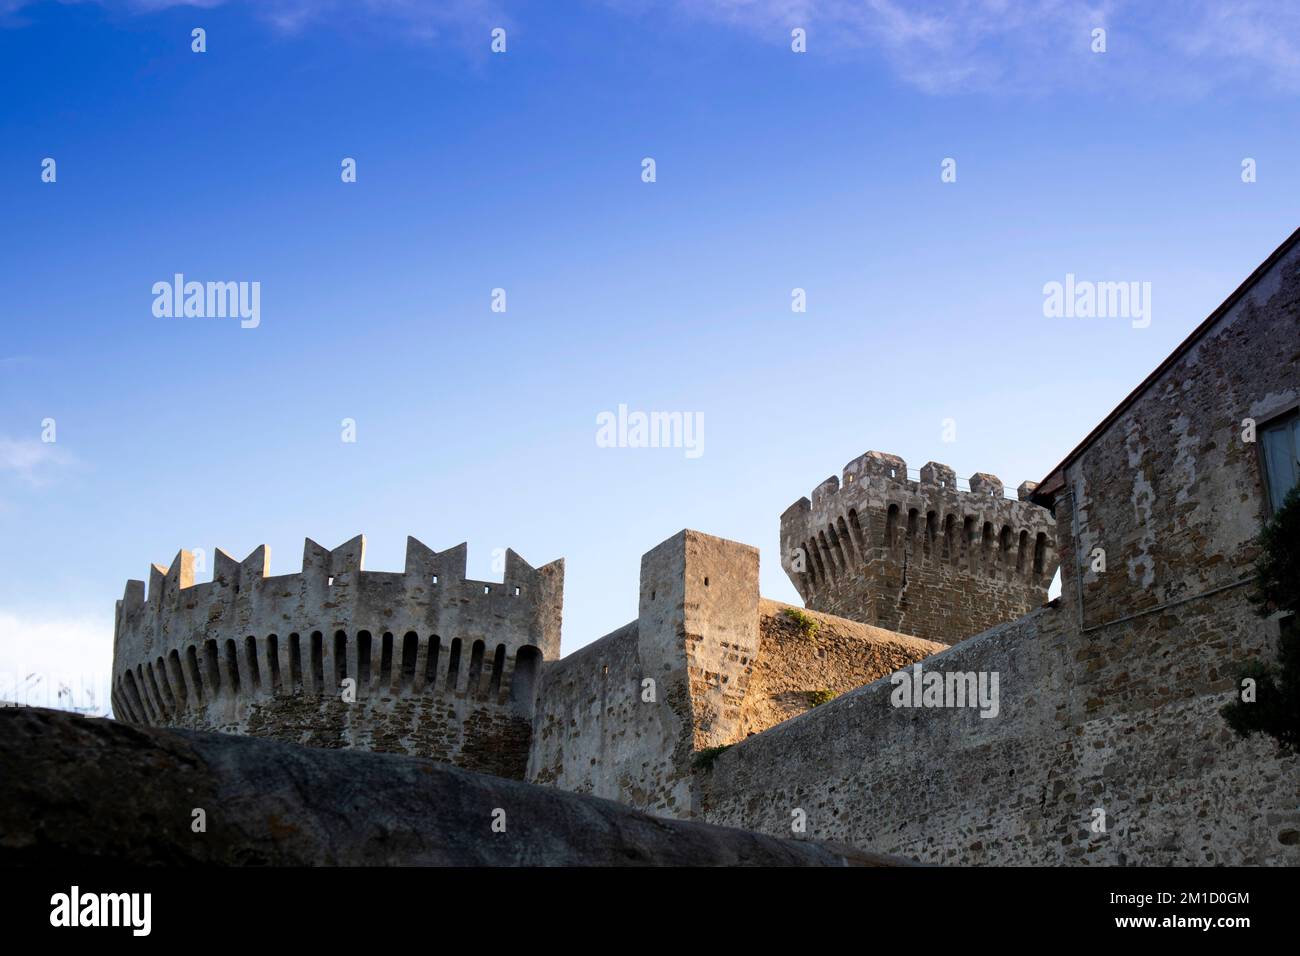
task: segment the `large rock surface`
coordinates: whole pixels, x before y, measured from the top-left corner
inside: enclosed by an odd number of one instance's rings
[[[111,862],[169,864],[381,865],[891,865],[902,861],[833,845],[766,836],[742,830],[653,817],[609,801],[466,771],[420,758],[303,747],[254,738],[133,726],[41,708],[0,709],[0,865]],[[192,830],[196,809],[205,812],[206,833]],[[493,830],[503,811],[506,832]]]

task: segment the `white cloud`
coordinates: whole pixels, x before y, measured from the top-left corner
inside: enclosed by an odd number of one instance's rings
[[[56,468],[72,464],[72,457],[58,448],[54,443],[48,443],[33,439],[20,440],[0,438],[0,473],[8,472],[14,474],[30,486],[37,487],[46,483],[52,471]]]
[[[1154,3],[1146,0],[672,0],[589,0],[635,19],[709,24],[747,32],[764,42],[786,45],[794,25],[807,28],[811,53],[879,60],[905,83],[932,94],[979,92],[1035,93],[1080,86],[1150,94],[1197,96],[1229,83],[1284,92],[1300,92],[1300,5],[1291,0],[1188,0],[1182,3]],[[142,15],[174,7],[205,8],[238,4],[280,32],[295,33],[317,26],[388,33],[424,43],[449,35],[464,47],[487,51],[486,29],[509,24],[508,0],[120,0],[85,0]],[[1091,53],[1091,31],[1099,25],[1108,31],[1106,55]],[[0,17],[29,5],[32,0],[0,0]],[[536,17],[549,15],[542,4],[528,8]],[[581,8],[571,4],[568,13],[581,15]]]
[[[789,29],[800,25],[808,30],[810,49],[837,56],[875,56],[903,81],[928,93],[987,92],[1037,92],[1081,86],[1194,96],[1226,84],[1247,84],[1285,92],[1300,91],[1300,4],[1262,0],[1194,0],[1178,4],[1154,4],[1146,0],[914,0],[675,0],[674,9],[681,18],[712,22],[747,31],[775,44],[789,44]],[[607,0],[611,7],[647,17],[654,10],[638,0]],[[1107,53],[1094,55],[1090,47],[1093,28],[1107,29]]]
[[[0,610],[0,700],[25,702],[31,705],[75,710],[100,715],[108,714],[112,659],[113,625],[112,612],[101,616],[36,618]]]
[[[1277,5],[1259,0],[1223,0],[1218,3],[1199,3],[1196,16],[1182,17],[1171,33],[1171,38],[1182,53],[1191,59],[1216,65],[1233,73],[1238,80],[1248,81],[1253,77],[1262,77],[1275,87],[1293,91],[1300,90],[1300,5],[1289,3]]]

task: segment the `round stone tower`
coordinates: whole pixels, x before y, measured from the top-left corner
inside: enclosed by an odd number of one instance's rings
[[[1035,485],[1022,483],[1016,500],[1006,498],[1001,480],[983,472],[970,477],[967,490],[960,489],[953,469],[931,461],[920,469],[919,480],[909,480],[904,459],[872,450],[844,466],[842,480],[833,475],[781,515],[781,563],[807,607],[918,637],[951,644],[1027,613],[1043,604],[1057,565],[1053,514],[1027,500]]]
[[[301,573],[268,577],[268,549],[262,545],[241,563],[217,549],[212,582],[194,584],[194,554],[181,550],[169,568],[153,565],[147,595],[143,581],[129,581],[116,609],[112,699],[115,716],[130,722],[266,736],[312,746],[347,747],[425,756],[475,770],[522,779],[526,768],[536,687],[542,662],[559,656],[563,585],[563,560],[535,569],[511,550],[506,553],[504,583],[467,580],[465,544],[438,553],[409,537],[404,573],[363,571],[365,540],[360,536],[331,551],[306,540]]]

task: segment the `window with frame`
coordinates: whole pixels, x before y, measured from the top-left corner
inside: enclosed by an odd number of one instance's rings
[[[1264,424],[1259,428],[1259,437],[1266,488],[1271,512],[1279,509],[1288,492],[1300,482],[1300,412],[1294,411]]]

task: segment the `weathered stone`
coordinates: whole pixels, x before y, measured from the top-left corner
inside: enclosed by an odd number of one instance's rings
[[[638,620],[544,668],[527,779],[625,801],[634,806],[676,816],[689,816],[694,810],[692,759],[697,751],[734,742],[741,734],[740,708],[745,698],[752,662],[759,652],[758,551],[751,547],[693,531],[682,531],[642,556]]]
[[[364,571],[365,539],[359,536],[330,551],[307,539],[301,573],[268,578],[269,551],[262,545],[241,563],[217,548],[212,582],[194,585],[192,553],[181,550],[169,569],[154,568],[147,600],[142,582],[130,581],[117,608],[114,649],[114,715],[128,722],[251,734],[328,748],[349,747],[434,757],[471,769],[522,779],[526,768],[536,686],[542,661],[559,657],[563,561],[535,569],[508,549],[503,583],[467,580],[465,545],[439,553],[409,537],[404,573]],[[354,699],[344,698],[343,683],[355,682]]]
[[[1300,235],[1299,231],[1077,450],[1032,493],[1054,509],[1062,573],[1061,598],[1019,620],[993,628],[923,662],[926,671],[1000,674],[1000,715],[985,720],[974,709],[892,707],[890,682],[878,681],[739,743],[715,759],[701,798],[706,820],[784,833],[793,806],[809,809],[808,834],[931,861],[970,864],[1300,864],[1295,827],[1279,821],[1296,807],[1300,784],[1300,757],[1282,755],[1269,738],[1237,739],[1218,712],[1237,690],[1231,676],[1244,662],[1274,657],[1278,624],[1258,617],[1247,599],[1267,499],[1257,446],[1242,440],[1244,419],[1263,423],[1300,405]],[[1097,808],[1106,813],[1107,833],[1089,828]],[[1106,570],[1094,570],[1098,548],[1105,552]],[[969,838],[984,825],[993,828],[977,843]]]
[[[904,459],[870,451],[844,466],[843,481],[828,478],[811,495],[793,504],[781,517],[781,564],[809,608],[876,625],[897,632],[950,644],[1041,607],[1056,568],[1055,526],[1051,513],[1033,502],[1006,500],[999,478],[982,472],[971,476],[969,492],[958,491],[953,468],[930,461],[920,471],[920,481],[909,481]]]
[[[735,743],[813,707],[815,694],[840,694],[943,649],[942,645],[817,612],[803,611],[814,629],[806,631],[784,612],[795,608],[759,598],[757,552],[748,546],[685,530],[644,555],[642,564],[640,615],[635,621],[544,668],[527,779],[612,799],[669,816],[684,817],[699,814],[700,754]]]

